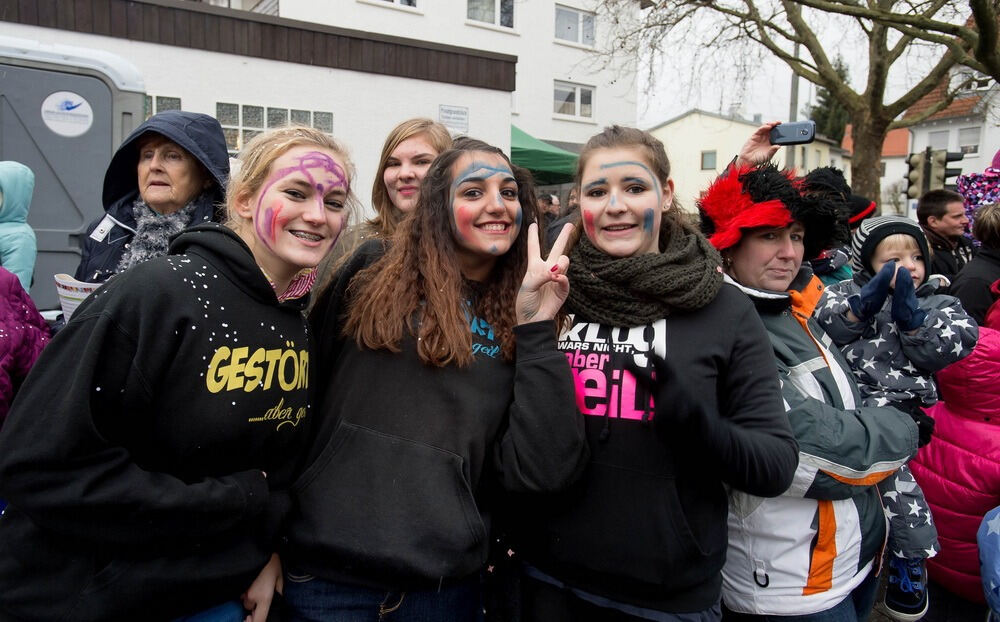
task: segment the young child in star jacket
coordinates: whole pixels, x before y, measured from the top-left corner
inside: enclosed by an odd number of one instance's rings
[[[928,243],[919,226],[908,218],[885,216],[864,221],[851,240],[855,278],[829,286],[814,313],[835,343],[840,346],[856,378],[866,406],[894,406],[910,413],[920,428],[920,446],[928,443],[933,429],[933,421],[922,410],[938,401],[934,373],[972,353],[978,338],[978,327],[954,297],[936,293],[947,281],[938,275],[927,276]],[[939,551],[936,530],[923,494],[906,465],[879,486],[890,522],[890,583],[885,606],[893,612],[916,616],[927,608],[923,563]]]

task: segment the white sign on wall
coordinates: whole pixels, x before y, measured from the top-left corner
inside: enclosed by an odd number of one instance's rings
[[[51,94],[42,102],[40,114],[45,125],[53,132],[61,136],[70,137],[77,137],[87,132],[93,124],[93,111],[88,101],[77,93],[66,91],[59,91]]]
[[[469,111],[468,107],[445,105],[439,105],[439,122],[448,128],[455,134],[468,134],[469,130]]]

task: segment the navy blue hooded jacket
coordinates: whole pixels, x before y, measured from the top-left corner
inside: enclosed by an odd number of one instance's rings
[[[211,220],[219,221],[221,214],[216,214],[216,205],[223,203],[229,172],[229,159],[224,135],[218,120],[204,114],[173,110],[154,115],[130,134],[115,153],[107,169],[103,187],[103,204],[107,214],[89,224],[82,246],[82,257],[75,274],[78,280],[89,282],[104,282],[114,274],[124,252],[134,236],[137,224],[131,207],[139,194],[137,169],[139,140],[146,133],[155,133],[164,136],[190,153],[208,171],[212,184],[210,188],[195,199],[196,207],[190,226]]]

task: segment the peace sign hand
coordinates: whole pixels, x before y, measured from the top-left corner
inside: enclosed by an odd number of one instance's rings
[[[528,266],[515,302],[515,310],[518,324],[554,319],[569,294],[569,281],[565,274],[569,265],[569,258],[562,253],[574,228],[572,224],[566,224],[555,241],[547,260],[541,257],[539,245],[537,224],[533,223],[528,228]]]

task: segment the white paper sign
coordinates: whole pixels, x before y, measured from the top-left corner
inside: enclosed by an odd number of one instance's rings
[[[469,130],[469,111],[468,107],[445,105],[439,105],[439,122],[457,134],[467,134]]]

